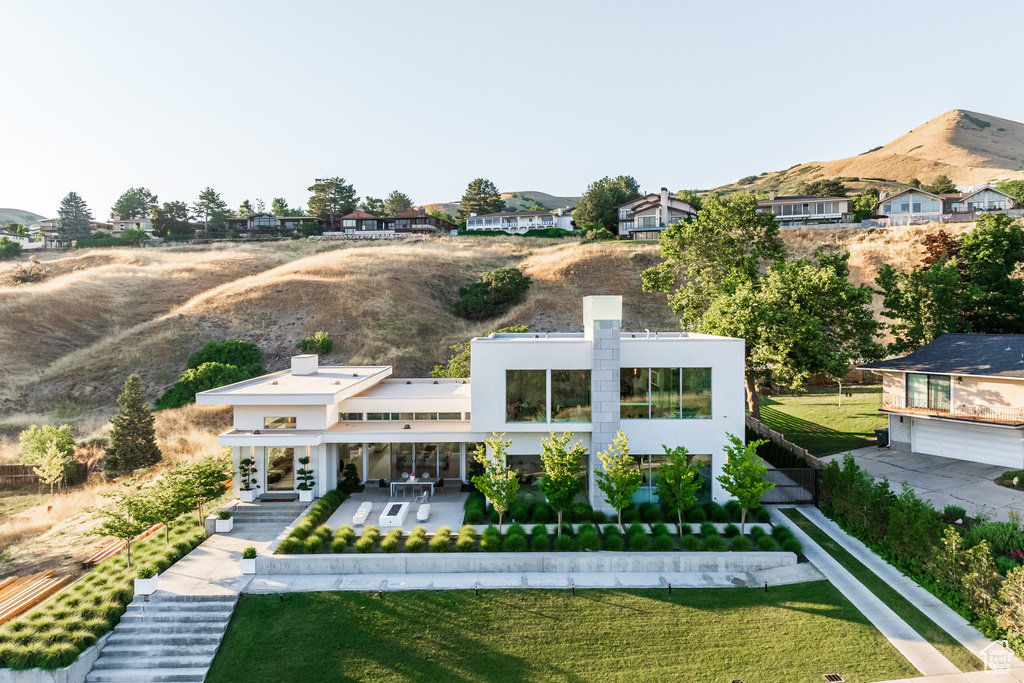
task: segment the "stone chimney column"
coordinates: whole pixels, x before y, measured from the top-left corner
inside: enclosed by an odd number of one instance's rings
[[[588,488],[591,505],[596,509],[609,509],[597,487],[594,470],[601,465],[596,454],[610,446],[620,427],[619,391],[621,307],[621,296],[591,296],[584,298],[584,337],[591,342],[592,354],[591,389],[592,433],[587,472]]]

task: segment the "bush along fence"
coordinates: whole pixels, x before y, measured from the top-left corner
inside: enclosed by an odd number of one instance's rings
[[[758,454],[774,467],[779,468],[795,468],[810,467],[816,469],[825,469],[825,463],[813,455],[807,450],[785,439],[784,435],[772,429],[759,420],[751,416],[747,415],[745,419],[748,443],[758,437],[768,439],[769,443],[758,448]]]
[[[834,461],[824,469],[821,479],[821,510],[847,532],[861,540],[876,553],[963,616],[988,637],[997,640],[1007,639],[1015,652],[1024,652],[1024,526],[1019,515],[1012,513],[1008,522],[993,522],[980,513],[971,519],[963,507],[949,505],[941,513],[920,498],[906,484],[899,493],[893,492],[886,480],[877,482],[847,454],[841,466]]]

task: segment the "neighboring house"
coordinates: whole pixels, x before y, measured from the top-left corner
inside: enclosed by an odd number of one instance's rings
[[[501,212],[481,215],[471,214],[466,223],[466,229],[474,231],[485,230],[498,230],[513,234],[522,234],[529,230],[556,228],[568,231],[573,231],[572,215],[568,210],[560,208],[556,212],[542,211],[523,211]]]
[[[670,225],[696,217],[698,211],[697,207],[672,195],[663,187],[659,193],[647,195],[616,207],[618,213],[617,236],[633,239],[659,239],[661,231]]]
[[[989,185],[977,187],[969,187],[967,191],[949,194],[935,194],[922,189],[909,188],[888,197],[883,193],[874,208],[874,215],[886,217],[889,225],[905,225],[932,222],[968,222],[987,212],[1004,212],[1013,207],[1016,198]]]
[[[373,238],[393,238],[420,235],[447,234],[457,229],[456,225],[426,212],[423,207],[410,209],[394,217],[381,217],[357,210],[341,218],[341,232],[330,232],[325,235]]]
[[[39,234],[46,248],[68,246],[67,240],[63,240],[58,236],[57,227],[58,218],[39,220]],[[113,227],[111,223],[107,222],[92,220],[91,224],[93,232],[101,232],[109,235]]]
[[[113,219],[110,221],[111,227],[111,236],[119,238],[126,229],[143,229],[152,238],[153,232],[151,218],[145,216],[144,218],[128,219]]]
[[[293,217],[289,216],[278,216],[268,213],[253,213],[245,216],[227,218],[225,224],[225,230],[234,232],[235,237],[244,238],[253,238],[263,236],[278,236],[295,232],[301,233],[302,224],[306,222],[320,222],[319,218],[308,216]]]
[[[852,217],[854,199],[842,197],[825,197],[809,195],[776,196],[775,191],[770,191],[768,199],[757,201],[758,212],[772,212],[783,227],[787,226],[842,222],[852,222]]]
[[[23,250],[41,249],[44,248],[44,243],[40,241],[32,241],[30,237],[9,232],[5,230],[0,230],[0,237],[7,237],[8,239],[21,245]]]
[[[946,334],[904,357],[859,366],[883,375],[882,413],[889,413],[889,441],[893,449],[935,455],[1024,470],[1024,335],[1000,334]]]
[[[234,406],[234,427],[219,436],[220,445],[232,448],[235,472],[240,458],[254,457],[261,492],[293,492],[296,458],[310,454],[319,497],[337,485],[346,464],[354,464],[361,480],[374,487],[410,474],[456,486],[469,480],[474,451],[480,442],[496,433],[510,437],[509,463],[518,470],[524,490],[536,489],[541,470],[540,443],[550,430],[572,432],[590,452],[579,468],[587,501],[607,510],[592,471],[601,464],[595,453],[608,447],[620,428],[629,438],[630,451],[645,477],[636,501],[654,501],[658,470],[666,458],[662,446],[685,446],[703,465],[715,501],[727,498],[716,478],[721,473],[728,434],[744,434],[744,340],[699,334],[622,332],[621,296],[596,296],[584,298],[584,332],[556,334],[497,334],[471,340],[471,379],[393,379],[391,366],[318,366],[318,355],[293,356],[292,368],[197,394],[197,404]]]

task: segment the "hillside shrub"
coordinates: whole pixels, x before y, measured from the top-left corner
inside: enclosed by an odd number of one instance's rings
[[[503,268],[481,274],[480,281],[459,289],[459,298],[454,307],[455,315],[472,320],[488,318],[502,314],[512,305],[517,303],[530,286],[530,278],[515,268]]]
[[[525,237],[548,238],[555,238],[559,239],[580,236],[574,231],[569,231],[558,228],[542,228],[528,230],[521,236]]]
[[[211,342],[188,358],[188,368],[170,388],[156,401],[155,406],[158,410],[181,407],[196,400],[194,394],[261,375],[265,373],[260,350],[255,344],[238,340],[229,340],[220,344]]]
[[[327,332],[323,331],[319,331],[314,334],[303,339],[296,344],[298,348],[303,354],[315,353],[326,355],[330,353],[333,348],[333,341]]]
[[[946,505],[942,512],[942,516],[947,523],[955,523],[959,520],[965,520],[967,515],[966,509],[960,506],[952,505]]]
[[[976,546],[983,542],[987,542],[996,556],[1008,556],[1014,552],[1024,552],[1024,527],[1022,527],[1020,515],[1014,511],[1010,511],[1008,522],[989,522],[976,525],[966,532],[966,544],[970,547]]]
[[[0,283],[10,287],[14,287],[19,285],[40,282],[46,280],[51,274],[50,270],[40,265],[36,257],[32,255],[27,263],[22,263],[16,264],[7,270],[0,279]]]
[[[133,245],[133,243],[123,239],[107,235],[97,232],[97,236],[86,239],[81,239],[76,241],[76,247],[81,249],[96,248],[127,247]]]
[[[6,236],[0,236],[0,260],[6,260],[18,257],[22,252],[22,244],[11,239],[5,235]]]

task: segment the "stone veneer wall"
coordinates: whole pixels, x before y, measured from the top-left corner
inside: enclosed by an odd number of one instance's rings
[[[601,466],[596,454],[610,446],[620,426],[620,320],[594,320],[592,334],[592,361],[591,384],[592,430],[590,456],[591,465],[588,474],[591,503],[595,509],[611,511],[596,484],[594,469]]]

